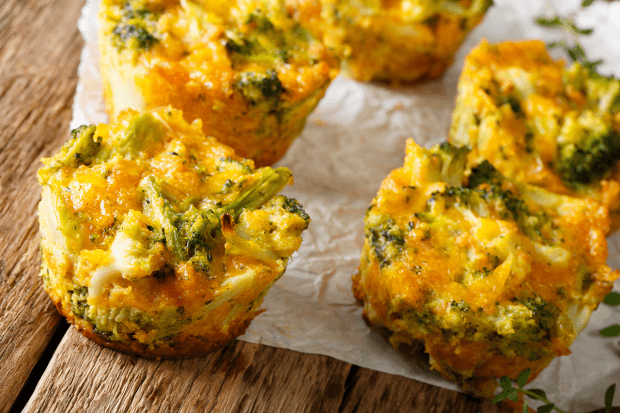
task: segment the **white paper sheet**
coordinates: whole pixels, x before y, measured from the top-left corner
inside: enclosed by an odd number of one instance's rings
[[[456,61],[443,78],[417,86],[395,89],[381,85],[362,84],[338,76],[316,110],[310,117],[305,130],[278,165],[290,167],[296,182],[283,193],[300,201],[313,219],[301,248],[293,257],[285,275],[270,291],[263,305],[267,311],[255,319],[242,340],[309,353],[323,354],[361,366],[414,379],[453,390],[458,388],[432,372],[412,365],[395,352],[363,323],[360,309],[351,292],[351,277],[358,265],[363,239],[363,220],[365,211],[384,177],[393,169],[402,166],[406,137],[413,137],[425,147],[445,140],[451,119],[458,78],[465,54],[483,38],[493,42],[511,39],[540,38],[548,42],[561,39],[564,32],[540,27],[533,22],[536,16],[573,15],[581,27],[595,27],[594,33],[581,39],[590,60],[605,59],[599,69],[600,73],[620,75],[620,2],[609,3],[597,1],[587,9],[580,11],[580,0],[496,0],[483,22],[469,37],[457,56]],[[601,305],[592,317],[589,325],[571,346],[572,354],[555,360],[530,386],[544,389],[551,400],[563,408],[576,412],[589,411],[602,407],[605,389],[614,382],[619,382],[615,403],[620,405],[620,347],[618,340],[600,337],[598,331],[607,325],[620,323],[620,309]],[[80,79],[74,103],[72,128],[87,123],[106,122],[98,66],[96,18],[99,0],[88,0],[78,26],[86,41],[79,70]],[[620,269],[620,234],[609,240],[609,265]],[[620,282],[614,289],[620,292]]]

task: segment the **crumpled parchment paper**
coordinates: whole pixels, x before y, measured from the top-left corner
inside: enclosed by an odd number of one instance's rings
[[[410,136],[426,147],[445,140],[451,119],[458,78],[465,54],[483,38],[493,42],[511,39],[538,38],[548,42],[562,40],[566,35],[562,30],[543,28],[534,23],[535,16],[572,16],[580,27],[594,27],[594,34],[580,38],[590,60],[603,59],[599,73],[620,75],[620,2],[609,3],[597,1],[587,9],[580,9],[580,0],[496,0],[481,25],[470,35],[455,59],[455,63],[441,79],[411,87],[393,88],[384,85],[362,84],[339,76],[329,88],[325,97],[308,120],[305,130],[278,165],[290,167],[296,182],[284,191],[286,195],[297,198],[313,219],[300,250],[293,256],[286,273],[270,291],[263,304],[266,311],[254,320],[242,340],[309,353],[323,354],[364,367],[399,375],[453,390],[459,389],[427,369],[417,367],[398,354],[362,322],[361,308],[354,299],[351,290],[351,276],[356,271],[363,242],[363,220],[365,212],[385,175],[403,164],[405,139]],[[573,342],[571,356],[557,358],[529,387],[543,388],[552,402],[574,412],[590,411],[604,406],[604,390],[614,382],[619,382],[615,402],[620,405],[620,346],[617,339],[603,338],[597,332],[608,325],[620,323],[620,309],[602,305],[593,315],[587,329]],[[106,122],[99,73],[97,43],[97,13],[100,0],[87,0],[78,26],[85,40],[79,72],[79,82],[74,102],[72,128],[87,123]],[[609,266],[620,269],[620,234],[609,239]],[[554,57],[562,58],[561,51],[553,51]]]

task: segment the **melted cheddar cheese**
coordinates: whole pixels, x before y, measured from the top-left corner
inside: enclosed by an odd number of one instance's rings
[[[354,79],[362,81],[380,80],[394,82],[412,82],[439,77],[452,62],[455,53],[467,34],[481,21],[492,1],[484,0],[392,0],[388,1],[370,0],[357,1],[347,0],[286,0],[287,5],[296,18],[306,26],[329,47],[335,50],[342,60],[342,71]]]
[[[256,314],[268,289],[283,274],[288,259],[301,245],[301,232],[307,228],[309,219],[297,201],[275,194],[292,180],[289,169],[254,168],[253,162],[237,156],[231,148],[203,135],[201,122],[186,123],[181,112],[167,107],[143,113],[124,111],[115,124],[83,127],[73,130],[73,138],[52,158],[43,159],[45,166],[39,170],[39,180],[43,188],[40,212],[44,285],[61,312],[79,328],[95,335],[101,342],[143,355],[172,357],[199,355],[226,343],[242,332]],[[184,348],[184,340],[203,340],[198,347]]]
[[[618,274],[605,265],[607,252],[605,236],[609,223],[608,211],[596,202],[558,195],[504,178],[486,162],[466,173],[464,167],[469,151],[446,144],[426,150],[409,140],[404,167],[393,171],[383,182],[367,213],[365,221],[365,240],[359,272],[353,279],[355,296],[364,303],[364,317],[373,324],[390,329],[392,345],[421,341],[430,357],[432,367],[470,392],[481,395],[492,395],[496,385],[495,379],[505,375],[515,379],[522,370],[530,368],[534,377],[556,356],[570,353],[569,346],[586,324],[590,314],[609,291]]]
[[[113,118],[125,109],[143,110],[170,105],[183,111],[186,120],[203,119],[203,131],[232,147],[241,156],[252,159],[260,166],[272,164],[282,156],[304,127],[306,118],[318,103],[337,71],[337,64],[326,48],[285,14],[278,5],[246,0],[236,2],[177,0],[105,0],[100,11],[99,43],[106,110]]]
[[[492,45],[484,41],[468,55],[459,83],[457,101],[449,139],[457,145],[467,145],[472,149],[471,162],[475,164],[486,158],[503,174],[519,181],[539,186],[555,193],[594,199],[609,208],[612,220],[611,230],[620,227],[620,81],[600,76],[577,64],[566,70],[562,61],[552,61],[541,41],[520,41]]]

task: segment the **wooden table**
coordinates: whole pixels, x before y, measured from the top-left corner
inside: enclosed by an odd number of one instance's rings
[[[38,274],[40,265],[37,207],[40,198],[36,175],[40,156],[50,156],[68,137],[72,103],[77,81],[77,69],[83,42],[76,25],[84,0],[0,0],[0,187],[0,411],[51,412],[445,412],[497,412],[497,408],[489,402],[396,376],[376,372],[324,356],[306,354],[238,341],[204,358],[181,361],[151,361],[125,355],[97,345],[82,337],[60,317],[44,291]]]

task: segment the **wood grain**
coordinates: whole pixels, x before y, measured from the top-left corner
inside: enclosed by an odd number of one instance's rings
[[[36,211],[39,195],[36,173],[41,155],[51,153],[67,136],[73,95],[77,81],[76,73],[82,41],[77,32],[76,24],[82,2],[73,0],[9,0],[0,2],[0,116],[0,413],[8,411],[58,325],[59,317],[43,289],[39,278],[38,227]]]
[[[125,355],[92,343],[70,328],[55,352],[26,407],[25,412],[330,412],[337,413],[426,412],[497,413],[497,409],[486,401],[403,378],[360,368],[325,356],[305,354],[237,341],[205,358],[182,361],[151,361]],[[59,323],[59,317],[42,288],[39,278],[38,230],[36,212],[39,195],[36,174],[40,156],[50,156],[67,137],[82,41],[76,26],[83,0],[0,0],[0,7],[0,133],[0,413],[8,412]]]
[[[181,361],[153,361],[129,356],[100,346],[82,337],[70,327],[23,413],[62,411],[67,412],[179,412],[183,413],[206,412],[291,412],[302,413],[329,412],[356,413],[369,412],[375,413],[403,411],[416,413],[443,412],[474,413],[478,411],[492,413],[497,411],[489,402],[473,399],[468,396],[403,378],[356,367],[326,356],[306,354],[238,341],[204,358]]]

